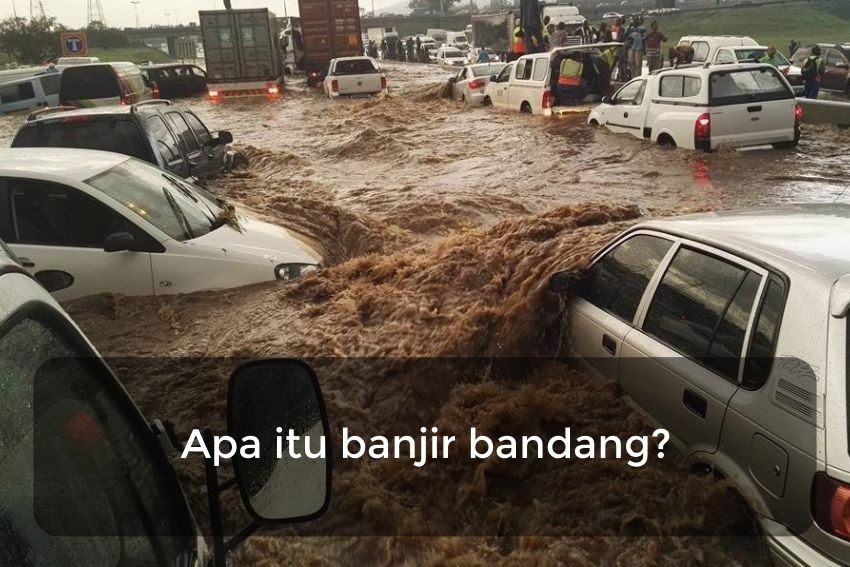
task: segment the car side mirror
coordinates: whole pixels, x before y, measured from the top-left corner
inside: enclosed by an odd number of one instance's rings
[[[131,251],[136,244],[136,238],[132,233],[124,231],[109,234],[105,239],[103,248],[105,252]]]
[[[549,282],[549,290],[555,293],[565,293],[568,291],[578,291],[582,286],[584,272],[577,270],[566,270],[557,272],[550,277]]]
[[[216,139],[216,143],[220,145],[224,145],[229,144],[233,142],[233,137],[230,131],[219,131]]]
[[[615,104],[615,103],[612,97],[606,95],[602,97],[601,102],[604,104],[609,104],[611,105]]]
[[[75,282],[74,277],[67,272],[60,270],[42,270],[34,273],[34,278],[49,292],[53,292],[68,288]]]
[[[498,76],[494,74],[495,75],[491,75],[489,80],[492,82],[498,82]]]
[[[303,362],[290,359],[275,359],[249,362],[239,367],[230,378],[227,413],[228,434],[238,440],[252,435],[260,440],[260,458],[243,458],[239,452],[231,459],[235,476],[245,506],[254,518],[266,522],[277,523],[309,520],[322,515],[329,505],[331,480],[330,432],[319,384],[311,368]],[[297,446],[292,446],[292,454],[300,454],[300,458],[290,457],[289,447],[286,443],[291,434],[298,436]],[[277,436],[284,440],[282,458],[277,458]],[[317,454],[324,447],[323,457],[311,458],[305,454]]]

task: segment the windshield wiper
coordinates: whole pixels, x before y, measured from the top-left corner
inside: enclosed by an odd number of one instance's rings
[[[184,235],[189,239],[194,238],[195,236],[188,221],[188,220],[182,210],[177,203],[174,197],[166,187],[162,187],[162,190],[167,201],[173,212],[184,227]]]

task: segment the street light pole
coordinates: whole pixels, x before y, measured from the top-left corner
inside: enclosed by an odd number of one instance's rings
[[[167,20],[167,27],[171,27],[171,17],[170,19],[171,13],[169,12],[167,12],[163,14],[166,16]]]
[[[140,24],[139,14],[138,7],[140,3],[140,0],[130,0],[134,8],[136,28],[138,29],[141,27]]]

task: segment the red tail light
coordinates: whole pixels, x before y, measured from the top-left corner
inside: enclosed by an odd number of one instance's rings
[[[850,485],[834,479],[821,472],[816,475],[813,483],[811,503],[813,516],[817,524],[820,528],[834,536],[850,541]]]
[[[160,90],[157,83],[156,82],[152,82],[151,84],[151,88],[152,96],[156,98],[160,97]]]
[[[803,116],[803,109],[802,107],[798,102],[795,107],[795,126],[799,127],[800,124]]]
[[[279,88],[276,86],[269,86],[267,89],[267,93],[270,95],[278,95],[279,93]]]
[[[484,88],[486,84],[485,81],[479,79],[475,79],[475,80],[468,82],[468,86],[471,90],[475,90],[479,89]]]
[[[339,85],[338,80],[334,79],[331,82],[331,91],[335,93],[338,93],[339,89]]]
[[[545,109],[552,108],[553,104],[552,97],[552,93],[549,89],[543,92],[542,103],[542,107]]]
[[[387,89],[387,80],[385,76],[381,76],[381,90],[383,90]]]
[[[208,93],[211,98],[217,98],[220,96],[220,92],[217,90],[209,90]]]
[[[709,113],[704,113],[699,116],[695,122],[694,131],[694,144],[696,149],[706,151],[711,151],[711,119]]]

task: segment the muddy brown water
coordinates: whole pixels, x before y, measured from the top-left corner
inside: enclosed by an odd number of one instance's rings
[[[463,106],[439,97],[440,84],[450,73],[433,66],[389,64],[390,93],[375,99],[332,102],[296,83],[279,101],[188,102],[213,129],[229,129],[250,166],[211,182],[210,188],[258,214],[296,231],[323,253],[326,269],[295,284],[265,284],[230,290],[161,298],[91,297],[68,304],[69,311],[103,353],[116,356],[322,356],[349,357],[542,356],[556,352],[560,331],[560,301],[545,290],[547,276],[557,269],[582,269],[590,255],[620,230],[644,216],[796,201],[833,201],[848,183],[847,130],[807,126],[798,150],[700,153],[662,149],[644,142],[588,128],[580,116],[555,120]],[[570,506],[603,507],[612,490],[635,504],[627,519],[647,528],[632,537],[602,537],[592,525],[567,537],[448,537],[441,537],[295,538],[277,534],[253,537],[234,557],[235,564],[413,564],[614,565],[751,564],[767,561],[754,539],[681,536],[646,522],[645,509],[656,506],[676,524],[700,522],[692,510],[678,509],[664,497],[679,490],[695,494],[697,513],[735,529],[742,520],[732,505],[717,511],[726,487],[721,480],[698,479],[675,467],[627,470],[604,463],[530,469],[523,480],[525,505],[511,501],[512,489],[491,481],[493,462],[459,485],[476,496],[483,518],[510,518],[519,524],[545,526],[569,508],[532,504],[569,485]],[[434,422],[443,425],[511,421],[533,431],[545,421],[569,424],[569,416],[581,416],[606,432],[632,434],[647,428],[613,388],[581,373],[538,372],[525,383],[464,382],[448,388],[433,411]],[[146,415],[172,420],[184,438],[193,427],[222,425],[226,376],[174,380],[172,363],[160,358],[146,379],[123,378]],[[376,498],[388,493],[388,470],[365,465],[346,470],[335,480],[340,490],[330,510],[342,522],[394,521],[412,523],[450,516],[452,495],[440,491],[399,501]],[[403,425],[404,406],[429,400],[412,400],[379,379],[320,376],[332,418],[364,426]],[[194,460],[178,464],[191,501],[204,516],[203,470]],[[8,144],[21,118],[0,116],[0,144]],[[444,480],[458,482],[447,468]]]

